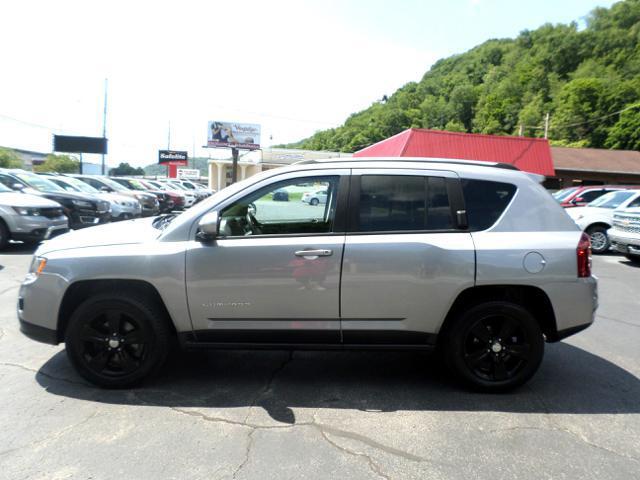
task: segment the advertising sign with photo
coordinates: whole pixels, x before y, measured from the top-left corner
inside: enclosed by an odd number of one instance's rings
[[[261,127],[257,124],[249,124],[233,122],[215,121],[208,121],[208,137],[207,146],[212,147],[220,147],[237,148],[253,150],[260,148],[260,137]]]

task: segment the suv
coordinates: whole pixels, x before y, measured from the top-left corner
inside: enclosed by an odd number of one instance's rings
[[[607,252],[610,248],[611,244],[607,232],[613,223],[614,212],[618,209],[622,209],[634,207],[640,207],[640,190],[621,190],[608,193],[598,198],[584,207],[580,207],[568,209],[567,212],[580,228],[590,236],[593,254],[601,254]]]
[[[613,227],[607,231],[613,248],[619,252],[624,254],[629,260],[640,265],[640,207],[636,207],[614,212]]]
[[[552,194],[555,199],[563,208],[568,208],[584,206],[588,204],[601,196],[614,191],[629,189],[636,189],[640,187],[636,186],[613,185],[599,185],[597,186],[581,186],[566,188],[558,191]]]
[[[119,194],[135,198],[140,202],[142,208],[141,215],[144,217],[157,215],[159,212],[159,202],[157,197],[151,193],[147,192],[135,191],[129,189],[107,177],[98,175],[71,175],[75,178],[79,179],[100,191]]]
[[[34,173],[16,169],[0,169],[0,182],[9,188],[19,191],[24,191],[28,193],[38,195],[61,204],[68,219],[69,227],[74,230],[109,222],[111,217],[110,203],[90,194],[74,192],[69,192],[52,182]]]
[[[68,231],[68,222],[61,205],[57,203],[38,196],[21,193],[16,193],[0,183],[0,250],[4,249],[10,240],[17,240],[29,243],[36,243],[66,232]]]
[[[160,369],[175,337],[184,348],[350,348],[439,349],[453,372],[470,386],[489,391],[501,391],[521,385],[533,375],[542,360],[545,340],[554,343],[591,325],[597,304],[597,279],[591,275],[589,240],[532,175],[495,163],[414,159],[333,159],[296,164],[263,172],[228,187],[180,215],[137,220],[69,234],[46,243],[37,250],[19,294],[18,313],[23,334],[53,344],[64,342],[70,362],[86,380],[105,387],[130,387]],[[273,202],[272,193],[280,188],[299,193],[309,182],[328,193],[325,205],[311,208],[300,202]]]
[[[113,181],[132,191],[151,193],[157,197],[159,205],[159,213],[170,213],[174,208],[174,202],[170,195],[163,191],[158,189],[150,189],[143,184],[139,179],[135,179],[122,177],[108,177]]]
[[[66,191],[75,192],[81,192],[94,195],[108,201],[110,205],[112,221],[125,220],[136,218],[141,216],[141,206],[137,199],[115,193],[109,193],[102,191],[96,189],[90,185],[76,178],[71,177],[55,173],[39,173],[39,175],[44,177],[62,188]]]

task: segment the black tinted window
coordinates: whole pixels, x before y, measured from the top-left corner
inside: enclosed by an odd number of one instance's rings
[[[515,185],[506,183],[478,180],[463,179],[462,184],[468,221],[470,230],[476,231],[487,229],[493,225],[503,212],[515,194],[516,189]]]
[[[361,177],[361,184],[359,218],[359,231],[407,231],[440,230],[452,228],[451,212],[444,178],[434,177],[408,176],[388,176],[366,175]]]
[[[581,198],[583,203],[584,202],[590,202],[596,199],[601,196],[607,192],[603,190],[591,190],[593,191],[589,191],[579,194],[577,198]]]
[[[628,204],[626,208],[631,208],[640,207],[640,197],[638,197]]]

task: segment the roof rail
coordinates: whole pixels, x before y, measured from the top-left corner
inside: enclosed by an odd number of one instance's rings
[[[353,157],[335,157],[335,158],[303,160],[292,164],[293,165],[319,164],[326,163],[365,162],[383,162],[430,163],[441,163],[487,167],[497,168],[510,170],[521,171],[518,167],[512,164],[500,162],[494,162],[478,160],[451,159],[439,158],[429,158],[407,157],[392,158],[388,157],[358,157],[354,159]]]

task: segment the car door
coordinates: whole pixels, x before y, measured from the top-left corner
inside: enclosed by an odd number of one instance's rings
[[[343,263],[341,305],[343,343],[348,344],[373,344],[422,345],[432,343],[446,314],[459,293],[474,284],[475,257],[473,241],[464,224],[465,217],[460,183],[455,173],[446,171],[402,170],[353,170],[350,191],[348,232],[346,237]]]
[[[186,284],[190,311],[196,339],[203,342],[264,343],[317,343],[321,344],[340,343],[339,303],[340,272],[345,234],[345,220],[349,170],[322,170],[303,174],[286,174],[265,180],[229,199],[216,208],[220,217],[219,236],[211,243],[196,241],[195,230],[186,255]],[[300,184],[309,182],[329,190],[328,200],[324,207],[313,207],[299,200],[306,188]],[[274,202],[273,193],[281,189],[288,193],[288,200]]]

